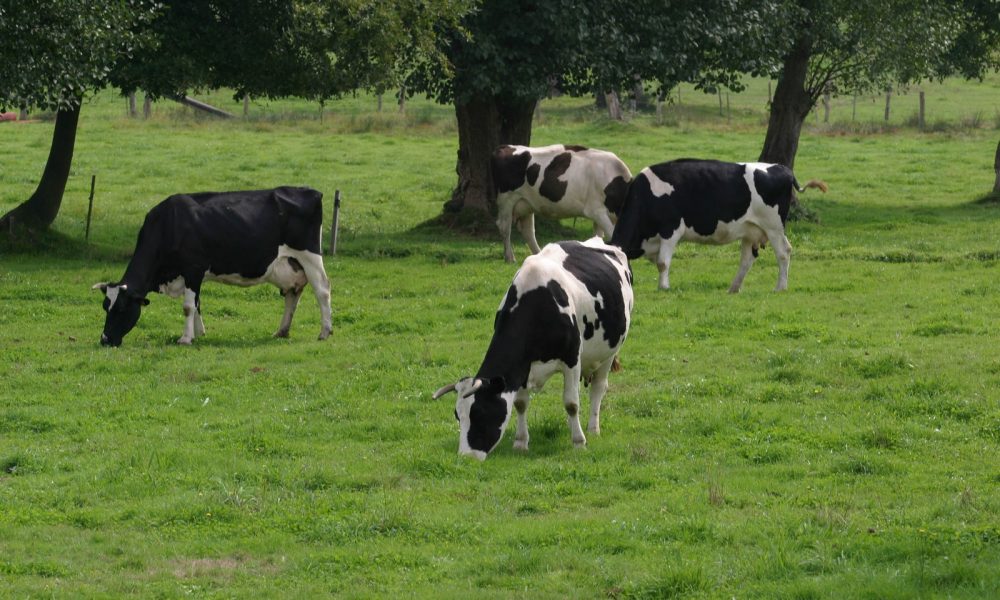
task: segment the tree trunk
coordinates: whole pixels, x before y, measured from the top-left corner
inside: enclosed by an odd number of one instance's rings
[[[144,94],[143,109],[143,118],[148,120],[151,116],[152,104],[152,100],[149,93]]]
[[[492,97],[477,97],[455,105],[459,134],[459,145],[456,169],[458,181],[451,198],[445,205],[445,212],[455,212],[472,209],[489,212],[495,201],[494,192],[490,168],[490,158],[494,150],[501,144],[530,145],[532,121],[536,101],[504,104]]]
[[[59,211],[70,172],[81,105],[77,103],[72,109],[61,109],[57,112],[50,151],[42,177],[35,191],[29,199],[0,218],[0,232],[22,227],[39,230],[47,229],[54,221]]]
[[[805,85],[811,48],[807,39],[800,39],[785,58],[781,75],[778,80],[771,106],[768,126],[762,151],[759,161],[786,165],[793,168],[802,126],[814,103],[814,97],[805,89]]]
[[[605,94],[606,103],[608,111],[609,118],[616,121],[623,121],[623,115],[619,96],[616,90],[611,90]]]
[[[994,167],[995,168],[996,178],[993,190],[994,193],[1000,193],[1000,145],[999,143],[996,151]]]

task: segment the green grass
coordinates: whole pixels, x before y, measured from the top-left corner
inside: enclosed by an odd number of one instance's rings
[[[586,451],[572,449],[555,377],[531,405],[531,451],[514,453],[511,432],[484,464],[458,457],[452,399],[430,400],[433,390],[475,370],[488,342],[495,310],[517,266],[503,264],[500,237],[464,238],[421,224],[438,215],[454,181],[455,133],[450,110],[414,99],[406,116],[373,113],[370,97],[328,105],[321,123],[307,103],[271,103],[268,115],[221,124],[160,104],[152,121],[126,120],[119,98],[101,95],[84,108],[73,174],[48,252],[0,253],[0,596],[415,597],[983,598],[1000,595],[1000,394],[1000,363],[996,351],[999,207],[974,201],[992,187],[996,126],[988,120],[975,129],[960,124],[997,81],[980,85],[950,83],[949,126],[922,134],[900,122],[891,134],[808,125],[795,167],[800,179],[824,178],[832,191],[803,195],[821,222],[790,225],[793,253],[789,292],[775,295],[776,260],[765,251],[736,297],[724,293],[737,268],[738,248],[680,245],[668,293],[657,292],[655,267],[637,262],[634,325],[605,401],[601,436],[591,436]],[[283,305],[274,289],[206,285],[202,301],[208,335],[189,348],[174,345],[183,325],[179,302],[156,296],[120,350],[98,347],[103,314],[91,283],[120,277],[145,211],[171,192],[270,186],[288,183],[344,192],[340,253],[326,262],[333,285],[334,336],[318,343],[319,316],[312,298],[303,299],[289,340],[272,339]],[[609,123],[583,101],[561,98],[544,104],[534,143],[582,143],[615,151],[634,169],[681,155],[754,160],[763,138],[762,107],[728,122],[717,114],[717,99],[685,92],[665,126],[646,113],[625,124]],[[0,126],[0,212],[30,195],[48,152],[50,123]],[[90,174],[98,175],[90,245],[83,240]],[[587,234],[586,222],[545,226],[540,237]]]

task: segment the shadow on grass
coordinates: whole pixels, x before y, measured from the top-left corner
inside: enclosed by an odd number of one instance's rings
[[[46,230],[41,232],[30,230],[16,230],[12,232],[0,232],[0,254],[6,255],[39,256],[63,259],[78,259],[111,262],[125,260],[131,255],[131,248],[127,251],[114,247],[91,243],[68,236],[58,231]]]

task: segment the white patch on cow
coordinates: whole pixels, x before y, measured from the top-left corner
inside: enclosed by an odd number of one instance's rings
[[[270,283],[282,289],[301,288],[307,284],[307,278],[304,270],[295,271],[288,259],[293,257],[302,264],[305,259],[301,256],[313,254],[308,252],[295,250],[286,245],[281,245],[278,249],[278,255],[267,267],[264,274],[255,278],[248,278],[236,273],[214,273],[210,271],[206,271],[206,279],[228,284],[247,287],[264,283]]]
[[[114,306],[120,292],[125,286],[108,286],[106,289],[106,296],[109,301],[109,309]]]
[[[650,189],[653,194],[658,197],[671,195],[675,188],[668,182],[661,180],[650,168],[644,168],[640,174],[646,178],[649,183]]]
[[[739,163],[745,166],[744,177],[746,181],[751,195],[751,203],[758,203],[763,204],[763,200],[759,193],[756,189],[754,179],[754,173],[757,171],[762,171],[766,172],[774,164],[764,163]]]
[[[179,276],[166,284],[161,284],[159,287],[159,293],[167,295],[168,297],[175,298],[181,297],[185,292],[186,288],[183,276]]]

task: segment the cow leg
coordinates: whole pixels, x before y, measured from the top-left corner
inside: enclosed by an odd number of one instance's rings
[[[535,236],[535,220],[534,213],[528,213],[517,220],[518,228],[523,238],[531,250],[533,254],[538,254],[541,250]]]
[[[200,294],[196,302],[196,308],[195,315],[194,328],[195,338],[200,337],[205,335],[205,329],[202,317],[202,313],[200,305]]]
[[[779,270],[779,276],[775,291],[782,291],[787,289],[788,272],[792,247],[784,233],[780,232],[768,232],[768,239],[774,249],[778,264]]]
[[[292,288],[283,292],[285,303],[285,310],[279,328],[273,335],[277,338],[288,338],[293,316],[302,294],[302,288]]]
[[[668,238],[661,238],[657,259],[657,267],[659,271],[659,289],[664,290],[668,290],[670,286],[669,281],[669,272],[673,254],[677,245],[683,234],[683,229],[680,227]]]
[[[602,401],[608,387],[608,374],[610,373],[615,357],[613,356],[604,363],[600,365],[594,375],[590,385],[590,415],[588,423],[588,431],[596,434],[600,434],[600,411]]]
[[[594,232],[595,236],[599,236],[609,241],[614,232],[614,225],[607,211],[603,211],[591,217],[594,223]]]
[[[529,437],[526,419],[526,413],[529,403],[530,395],[527,389],[523,389],[518,392],[514,402],[514,406],[517,412],[516,432],[513,446],[515,450],[528,450]]]
[[[579,388],[581,376],[581,370],[580,363],[578,360],[576,366],[564,370],[564,380],[563,401],[567,416],[567,421],[574,446],[578,447],[582,447],[586,445],[586,439],[581,427],[579,419]]]
[[[741,245],[741,258],[739,270],[729,289],[729,293],[738,293],[740,290],[745,277],[755,260],[754,249],[754,244],[749,238],[743,238]]]
[[[502,237],[504,246],[504,257],[506,262],[511,263],[515,261],[511,239],[511,230],[513,222],[513,204],[505,194],[500,194],[497,199],[498,213],[498,217],[496,223]]]
[[[329,337],[332,329],[332,318],[330,302],[331,297],[330,286],[321,255],[309,252],[304,252],[296,255],[305,272],[307,280],[312,287],[321,312],[321,330],[318,339],[323,340]],[[286,313],[288,313],[288,300],[286,296]],[[291,315],[288,316],[290,326]],[[294,305],[291,312],[294,313]]]
[[[183,336],[177,340],[177,343],[183,345],[191,345],[196,334],[196,329],[195,324],[198,317],[198,291],[190,288],[185,288],[183,303],[183,310],[185,317],[185,324]]]

